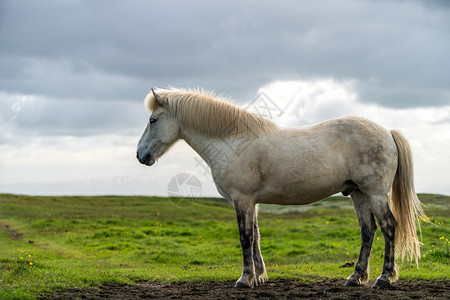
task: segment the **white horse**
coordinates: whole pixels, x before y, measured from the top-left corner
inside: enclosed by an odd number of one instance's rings
[[[172,88],[167,90],[154,90],[146,96],[145,103],[152,115],[137,146],[137,159],[143,164],[150,166],[178,140],[183,139],[201,156],[211,169],[213,178],[219,193],[233,204],[236,212],[243,255],[243,269],[241,277],[237,281],[235,287],[253,287],[266,281],[267,275],[260,249],[257,210],[257,203],[289,205],[305,204],[317,201],[339,192],[351,196],[360,226],[362,242],[358,261],[354,271],[346,282],[345,286],[356,286],[369,281],[368,261],[376,228],[375,216],[378,220],[386,242],[383,269],[375,284],[376,288],[385,288],[398,278],[395,256],[414,258],[417,264],[420,253],[420,244],[416,232],[416,223],[419,217],[427,220],[414,189],[411,151],[407,141],[398,131],[389,131],[377,124],[363,118],[352,116],[340,118],[305,128],[282,128],[273,122],[239,108],[203,90],[183,90]]]

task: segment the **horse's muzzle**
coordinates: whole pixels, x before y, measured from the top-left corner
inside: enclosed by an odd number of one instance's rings
[[[141,164],[145,164],[145,165],[149,166],[153,165],[155,161],[153,157],[151,152],[141,153],[138,150],[136,156],[138,160]]]

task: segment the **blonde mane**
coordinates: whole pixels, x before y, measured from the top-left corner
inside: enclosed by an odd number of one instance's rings
[[[169,111],[182,125],[209,136],[221,136],[223,137],[237,134],[248,135],[248,136],[265,134],[278,131],[279,126],[272,121],[246,111],[230,103],[228,98],[217,97],[214,92],[206,91],[202,89],[188,90],[173,88],[168,89],[159,89],[155,91],[158,99],[156,99],[151,91],[145,99],[146,106],[151,112],[161,105]]]

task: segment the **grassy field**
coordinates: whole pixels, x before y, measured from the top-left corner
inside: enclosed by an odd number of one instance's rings
[[[241,274],[242,257],[236,220],[233,208],[224,201],[210,199],[176,205],[164,197],[121,197],[115,196],[93,197],[35,197],[18,195],[0,194],[0,298],[14,299],[35,298],[38,293],[71,287],[86,287],[112,281],[132,284],[139,281],[213,281],[236,280]],[[261,248],[267,266],[269,279],[286,278],[308,281],[320,278],[347,278],[353,270],[338,267],[348,261],[357,261],[360,243],[359,227],[349,199],[342,197],[334,197],[306,206],[297,207],[261,206],[260,215]],[[436,225],[422,224],[423,244],[423,256],[418,270],[413,263],[399,261],[401,279],[448,279],[450,275],[450,236],[449,197],[424,194],[419,196],[427,206],[426,211]],[[384,241],[378,229],[374,242],[371,259],[371,280],[375,279],[381,272]]]

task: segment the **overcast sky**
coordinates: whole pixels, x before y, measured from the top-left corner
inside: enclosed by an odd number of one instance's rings
[[[450,58],[450,0],[315,1],[81,1],[76,0],[42,1],[0,0],[0,192],[36,194],[129,194],[166,195],[169,180],[181,172],[191,172],[201,180],[204,195],[217,195],[209,174],[198,161],[199,157],[181,141],[153,167],[139,165],[135,157],[136,145],[148,118],[142,101],[151,87],[203,87],[234,98],[241,106],[246,106],[263,93],[281,109],[279,115],[270,117],[283,126],[302,126],[349,114],[365,115],[389,128],[402,130],[411,143],[415,155],[417,191],[450,194],[450,72],[448,66]]]

